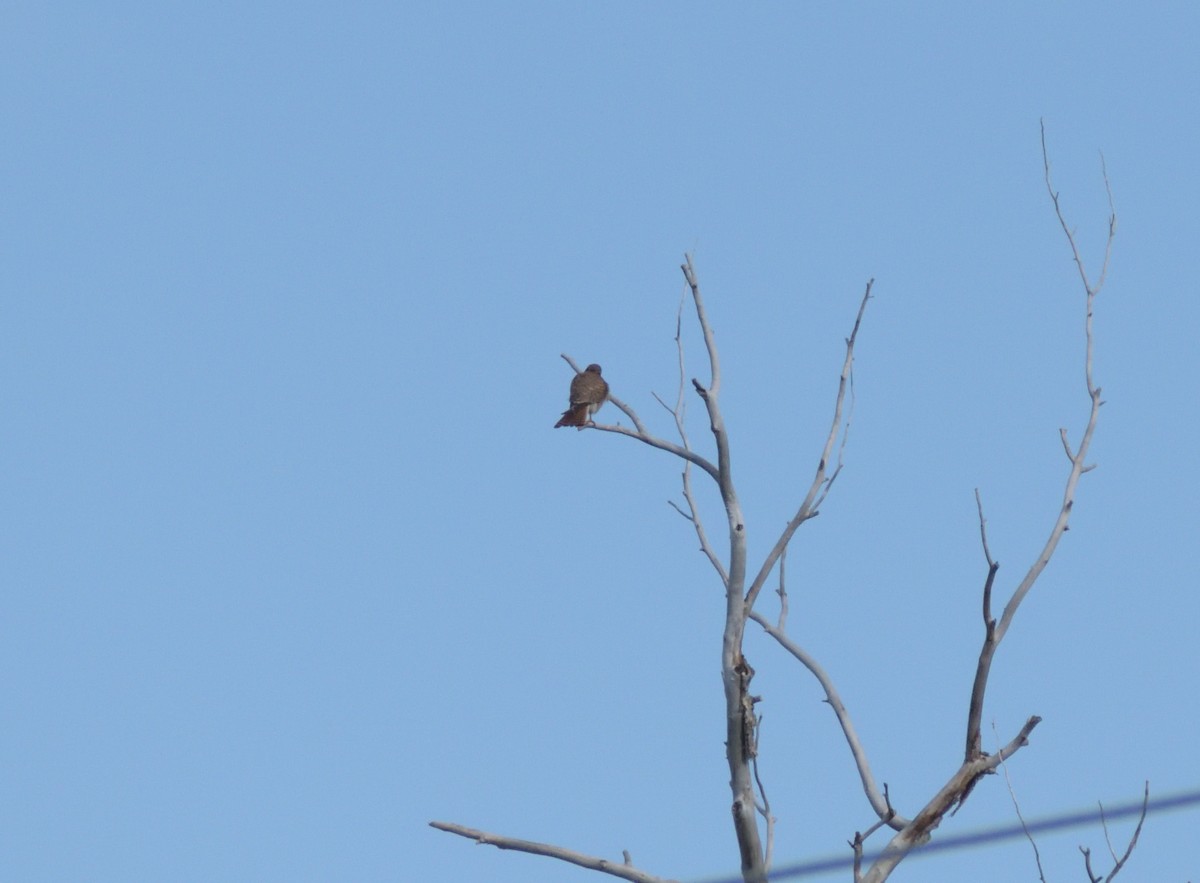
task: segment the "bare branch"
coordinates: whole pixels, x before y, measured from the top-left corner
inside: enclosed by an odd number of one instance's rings
[[[677,391],[676,405],[672,412],[676,419],[677,428],[686,445],[686,436],[684,416],[686,411],[685,382],[686,372],[682,336],[682,319],[683,309],[686,298],[686,287],[681,294],[679,305],[677,309],[675,341],[677,348],[677,353],[679,380]]]
[[[888,810],[886,814],[871,825],[863,835],[864,839],[872,835],[878,830],[885,825],[890,825],[895,821],[899,820],[898,815],[892,805],[890,799],[889,786],[884,782],[883,795]]]
[[[1109,178],[1103,153],[1101,151],[1100,159],[1103,178],[1109,207],[1108,232],[1106,239],[1106,245],[1100,273],[1094,290],[1098,292],[1103,286],[1106,279],[1110,262],[1112,246],[1117,228],[1117,217]]]
[[[1095,385],[1093,377],[1093,355],[1094,349],[1093,312],[1095,299],[1105,279],[1117,226],[1117,220],[1106,169],[1102,169],[1109,199],[1110,213],[1103,266],[1097,283],[1093,286],[1089,281],[1074,235],[1066,221],[1050,176],[1050,164],[1045,138],[1044,121],[1041,128],[1045,183],[1057,217],[1067,239],[1085,291],[1085,384],[1091,404],[1088,420],[1078,450],[1072,454],[1064,429],[1060,433],[1064,448],[1071,463],[1060,511],[1047,542],[1006,606],[996,629],[996,641],[1001,640],[1008,629],[1019,606],[1051,558],[1063,534],[1067,529],[1079,479],[1084,472],[1090,470],[1085,461],[1095,430],[1102,401],[1100,388]]]
[[[1102,802],[1098,802],[1099,812],[1101,820],[1102,829],[1107,847],[1114,864],[1119,860],[1113,847]]]
[[[781,535],[764,561],[746,596],[747,608],[752,609],[759,594],[776,562],[800,525],[818,514],[819,501],[824,499],[821,487],[831,485],[840,470],[840,463],[832,476],[827,477],[827,467],[842,424],[842,415],[847,389],[850,383],[852,372],[854,348],[866,307],[870,298],[874,279],[868,281],[851,334],[846,341],[846,353],[840,377],[831,427],[824,446],[813,481],[797,512],[785,527]]]
[[[1080,845],[1080,850],[1084,857],[1085,871],[1088,877],[1090,883],[1101,883],[1102,878],[1095,875],[1092,869],[1090,860],[1091,856],[1090,850]]]
[[[998,765],[1028,743],[1028,736],[1042,719],[1035,716],[1028,720],[1014,739],[994,755],[983,755],[966,761],[935,796],[903,829],[896,833],[863,878],[864,883],[883,883],[895,868],[912,849],[925,843],[947,813],[964,800],[981,777],[993,771]]]
[[[637,430],[632,430],[618,424],[595,424],[586,428],[628,436],[648,445],[673,454],[698,466],[716,480],[719,480],[719,474],[713,464],[701,455],[673,443]],[[632,409],[627,409],[627,413],[632,413]]]
[[[683,511],[681,507],[672,500],[668,500],[667,503],[670,506],[687,521],[692,522],[694,518],[688,513]]]
[[[995,634],[996,621],[993,617],[991,604],[994,582],[1000,565],[991,556],[986,531],[986,524],[979,489],[975,493],[980,527],[981,540],[988,568],[982,595],[982,612],[985,629],[985,640],[978,663],[969,703],[965,757],[969,759],[981,752],[981,724],[985,697],[991,662],[998,644]]]
[[[967,761],[983,756],[980,728],[986,690],[994,655],[1012,622],[1020,605],[1051,559],[1063,534],[1067,531],[1080,477],[1091,468],[1085,462],[1096,427],[1101,403],[1101,389],[1094,384],[1093,373],[1094,336],[1093,329],[1094,302],[1105,274],[1116,229],[1116,217],[1106,170],[1104,174],[1111,210],[1101,281],[1094,286],[1089,282],[1074,236],[1061,210],[1058,194],[1053,188],[1043,122],[1042,129],[1042,145],[1046,188],[1053,203],[1056,215],[1066,236],[1083,284],[1085,296],[1085,351],[1084,366],[1085,382],[1090,405],[1087,422],[1078,449],[1072,452],[1065,429],[1060,430],[1060,438],[1070,463],[1061,506],[1046,543],[1010,598],[997,623],[991,617],[991,591],[998,566],[987,549],[981,502],[979,506],[981,527],[989,569],[984,591],[985,636],[979,656],[969,704],[965,757]]]
[[[682,480],[684,497],[689,507],[692,522],[699,541],[701,550],[706,556],[721,580],[723,587],[728,588],[729,577],[723,564],[713,549],[708,538],[693,495],[690,478],[689,464],[685,464]]]
[[[1060,224],[1071,246],[1073,257],[1085,289],[1091,294],[1097,293],[1102,287],[1106,278],[1111,256],[1111,249],[1117,228],[1117,218],[1109,179],[1103,154],[1100,154],[1101,167],[1110,211],[1104,257],[1096,285],[1093,287],[1089,281],[1085,266],[1076,244],[1074,233],[1070,228],[1066,221],[1060,205],[1058,192],[1054,190],[1051,180],[1051,166],[1048,156],[1044,119],[1040,121],[1041,143],[1044,165],[1044,178]]]
[[[666,410],[670,413],[674,413],[671,408],[671,407],[667,405],[657,393],[652,391],[651,394],[654,399]]]
[[[985,555],[985,559],[990,568],[997,566],[991,555],[986,530],[986,520],[984,516],[980,492],[976,487],[975,494],[979,519],[982,548]]]
[[[993,629],[995,624],[991,612],[991,599],[994,580],[1000,564],[992,559],[986,531],[986,520],[984,516],[980,493],[977,487],[975,491],[980,528],[982,547],[988,567],[988,573],[985,583],[983,594],[983,616],[985,627],[989,632]]]
[[[1060,438],[1066,455],[1069,461],[1073,462],[1075,456],[1071,449],[1066,428],[1060,428]]]
[[[714,396],[719,395],[721,378],[718,354],[712,329],[708,322],[706,313],[700,293],[698,281],[692,261],[691,255],[687,254],[681,269],[692,294],[697,316],[702,332],[710,362],[710,381],[707,392]],[[699,384],[694,379],[693,383]]]
[[[851,365],[851,371],[848,378],[849,403],[838,446],[836,465],[826,480],[820,493],[814,502],[812,508],[815,515],[819,514],[820,508],[829,494],[835,481],[840,474],[844,465],[844,455],[848,443],[856,398],[855,393],[853,369]],[[855,334],[857,333],[857,323],[856,321]]]
[[[864,832],[856,832],[855,837],[850,843],[854,851],[853,878],[856,883],[862,880],[861,867],[863,856],[863,846],[868,838],[886,824],[891,824],[896,815],[891,806],[887,783],[885,783],[883,795],[888,807],[889,812],[874,823]]]
[[[811,655],[788,637],[781,629],[773,625],[759,612],[750,610],[749,617],[808,669],[818,681],[825,692],[827,702],[833,710],[853,756],[865,794],[877,816],[899,831],[910,821],[896,813],[885,794],[879,790],[875,782],[866,754],[847,710],[829,676]]]
[[[618,863],[549,844],[517,839],[490,833],[447,822],[431,821],[430,826],[437,829],[475,840],[477,844],[494,846],[503,850],[511,850],[550,857],[593,870],[602,872],[637,883],[679,883],[633,868],[628,862],[628,853],[624,853],[624,863]]]

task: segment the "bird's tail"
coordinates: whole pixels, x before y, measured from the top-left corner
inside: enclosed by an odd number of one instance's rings
[[[582,427],[586,425],[588,421],[588,405],[584,403],[573,406],[564,412],[553,428],[568,427],[566,426]]]

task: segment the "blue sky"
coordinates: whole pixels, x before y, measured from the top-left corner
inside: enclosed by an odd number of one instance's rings
[[[829,669],[898,808],[913,813],[959,764],[985,575],[972,492],[981,489],[1005,597],[1032,561],[1055,517],[1067,468],[1057,429],[1077,440],[1084,422],[1081,289],[1042,182],[1038,119],[1045,118],[1057,188],[1090,268],[1102,255],[1107,208],[1098,154],[1104,151],[1120,221],[1111,271],[1096,308],[1096,375],[1107,401],[1069,532],[998,654],[984,720],[1006,742],[1031,713],[1045,719],[1009,770],[1027,817],[1073,810],[1198,787],[1194,572],[1198,353],[1197,14],[1191,4],[698,4],[209,4],[9,4],[0,29],[3,302],[0,311],[2,518],[0,878],[33,881],[287,880],[558,881],[600,879],[553,861],[487,849],[426,827],[435,818],[635,862],[650,872],[687,880],[735,871],[718,673],[723,599],[689,528],[666,504],[679,496],[679,462],[612,434],[553,430],[571,374],[559,353],[602,364],[615,392],[664,436],[672,427],[650,394],[673,395],[681,255],[693,252],[724,363],[723,401],[753,557],[765,554],[808,485],[827,427],[843,345],[866,280],[876,280],[856,359],[854,418],[843,471],[820,517],[801,528],[789,556],[790,632]],[[777,862],[837,854],[872,817],[818,686],[775,646],[752,632],[747,644],[764,715],[761,770],[778,820]],[[1149,819],[1127,877],[1160,881],[1196,879],[1195,810]],[[902,865],[893,880],[1036,880],[1029,845],[1015,842]],[[1004,782],[988,778],[943,833],[1013,822]],[[1082,879],[1079,843],[1104,853],[1102,832],[1086,828],[1041,840],[1051,879]],[[690,375],[705,376],[694,325],[684,326]],[[721,536],[716,494],[699,482],[711,533]],[[702,450],[710,441],[693,396],[691,434]]]

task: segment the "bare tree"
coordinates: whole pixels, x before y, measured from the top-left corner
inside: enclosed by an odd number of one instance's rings
[[[693,260],[688,255],[681,268],[687,287],[675,325],[680,378],[673,406],[654,396],[673,417],[678,442],[653,435],[633,408],[610,392],[609,399],[633,424],[588,424],[599,431],[625,436],[674,455],[683,461],[682,488],[684,505],[675,508],[693,526],[703,552],[723,585],[726,603],[721,662],[725,704],[726,756],[730,777],[732,822],[739,847],[742,878],[748,883],[765,883],[771,865],[775,823],[757,766],[758,698],[750,690],[755,671],[742,651],[747,622],[752,621],[816,677],[841,727],[874,820],[851,840],[855,883],[881,883],[910,852],[928,841],[945,816],[960,807],[980,780],[1025,746],[1040,718],[1034,715],[993,755],[982,750],[981,725],[991,664],[1022,603],[1052,557],[1068,526],[1080,478],[1093,467],[1086,462],[1103,400],[1093,377],[1093,307],[1106,278],[1117,223],[1107,173],[1101,164],[1110,211],[1103,262],[1094,282],[1089,276],[1052,184],[1043,126],[1042,147],[1046,187],[1077,267],[1084,292],[1085,379],[1089,410],[1078,446],[1073,449],[1066,428],[1059,431],[1068,464],[1062,501],[1044,545],[1007,600],[997,620],[992,610],[999,566],[990,552],[981,496],[976,492],[980,537],[986,568],[982,589],[983,638],[968,703],[964,755],[960,765],[939,790],[910,816],[893,807],[887,787],[878,788],[865,749],[830,676],[814,657],[787,635],[786,552],[794,533],[817,514],[841,471],[847,426],[847,400],[859,331],[872,294],[873,280],[866,284],[846,346],[830,423],[809,488],[767,555],[751,568],[741,502],[732,476],[730,436],[721,408],[722,377],[719,357]],[[704,405],[715,444],[715,462],[692,448],[685,424],[687,388],[682,339],[683,308],[688,295],[707,350],[709,376],[706,383],[694,378],[689,383]],[[614,862],[548,844],[520,840],[444,822],[430,822],[431,826],[487,844],[556,858],[628,880],[650,883],[664,879],[633,867],[627,854],[622,862]],[[723,556],[713,545],[697,505],[691,478],[696,468],[714,482],[723,504],[728,548]],[[779,610],[773,621],[756,608],[762,591],[776,571]],[[893,833],[884,846],[874,854],[866,854],[866,841],[885,827]],[[569,355],[562,356],[577,373],[581,369]]]

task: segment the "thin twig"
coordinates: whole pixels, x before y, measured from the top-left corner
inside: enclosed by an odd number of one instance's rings
[[[979,519],[982,548],[985,555],[985,559],[990,569],[995,563],[990,552],[986,528],[986,520],[984,516],[980,492],[976,487],[975,494]]]
[[[1111,883],[1129,859],[1140,835],[1148,807],[1148,800],[1149,794],[1147,781],[1145,788],[1145,792],[1142,810],[1137,826],[1125,851],[1122,856],[1118,857],[1112,843],[1103,804],[1099,804],[1100,817],[1105,841],[1114,864],[1113,868],[1107,876],[1102,878],[1093,871],[1091,864],[1091,850],[1081,845],[1079,848],[1084,857],[1085,869],[1091,883]]]
[[[1099,811],[1104,838],[1111,857],[1114,863],[1119,861],[1112,843],[1106,817],[1105,816],[1103,802],[1098,802]]]
[[[756,806],[765,821],[766,833],[764,868],[769,871],[772,865],[773,855],[773,846],[776,820],[771,811],[770,802],[760,775],[758,760],[758,740],[761,733],[762,716],[759,715],[755,729],[755,749],[752,755],[752,768],[754,777],[761,799],[761,804]]]
[[[888,785],[884,782],[883,794],[888,810],[887,814],[880,818],[863,832],[856,832],[855,837],[851,844],[854,851],[854,861],[853,866],[855,883],[859,883],[862,879],[861,870],[863,855],[863,844],[877,831],[886,824],[891,824],[896,815],[891,803]]]
[[[824,483],[823,489],[814,502],[812,507],[814,516],[819,513],[820,509],[831,490],[834,483],[842,471],[844,464],[844,456],[848,443],[856,401],[856,393],[854,381],[853,366],[851,361],[848,379],[849,401],[838,447],[836,465]],[[857,322],[854,333],[857,334]]]
[[[990,552],[986,530],[986,520],[984,516],[980,493],[977,487],[975,491],[980,528],[982,547],[988,567],[988,573],[985,583],[983,594],[983,616],[985,627],[989,634],[994,630],[995,623],[991,611],[991,599],[994,580],[1000,564],[993,560]]]
[[[897,815],[892,807],[886,782],[882,792],[888,808],[888,812],[871,825],[865,832],[856,832],[855,838],[850,844],[854,850],[854,881],[861,881],[861,866],[863,855],[863,845],[875,832],[885,825],[892,824]]]
[[[682,337],[682,314],[687,291],[685,286],[677,311],[675,340],[676,344],[679,377],[675,407],[671,408],[658,399],[672,415],[682,446],[686,450],[691,450],[686,428],[686,380],[685,361]],[[728,575],[723,564],[709,542],[692,490],[690,471],[691,462],[685,460],[683,472],[681,476],[682,490],[690,512],[689,518],[697,535],[701,549],[720,578],[723,587],[728,588]]]
[[[1124,853],[1118,858],[1112,844],[1103,805],[1099,804],[1101,820],[1104,836],[1114,863],[1112,871],[1103,879],[1105,883],[1111,883],[1130,858],[1139,838],[1148,811],[1149,795],[1149,781],[1144,783],[1144,794],[1141,812],[1137,825]],[[1080,846],[1085,862],[1085,869],[1092,883],[1099,883],[1101,878],[1095,875],[1091,867],[1090,858],[1090,850]]]

